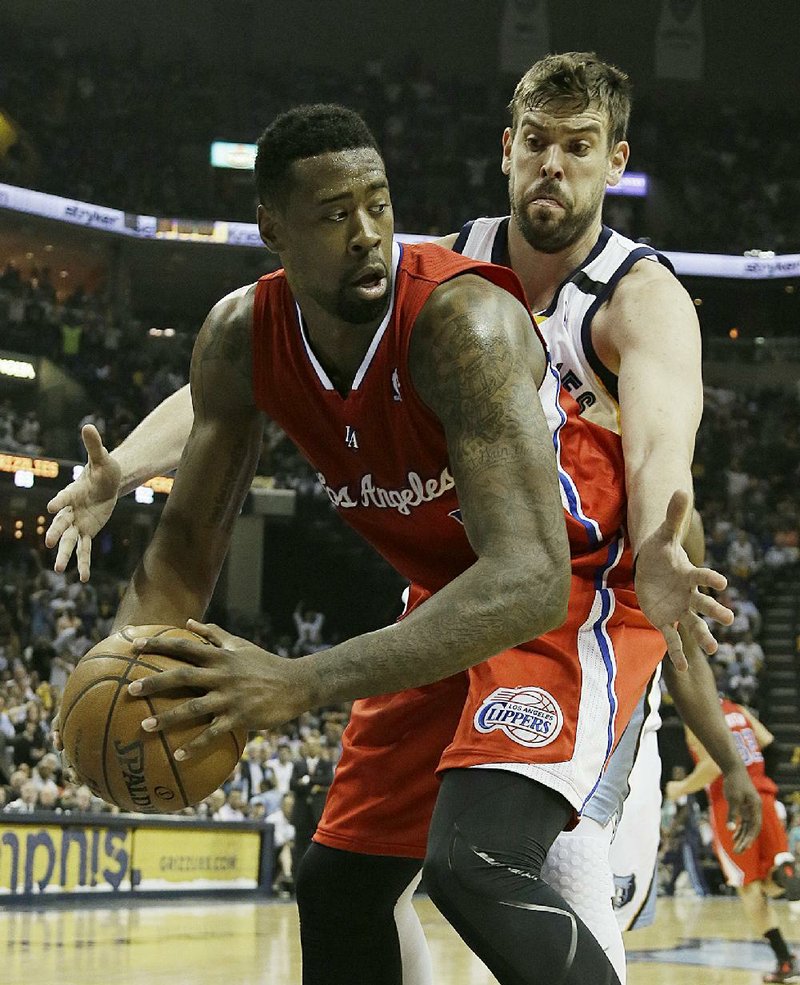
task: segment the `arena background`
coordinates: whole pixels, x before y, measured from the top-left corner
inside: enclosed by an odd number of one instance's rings
[[[647,176],[647,195],[607,197],[607,222],[620,231],[684,258],[678,269],[706,271],[681,276],[695,301],[703,330],[706,407],[695,463],[697,501],[705,520],[710,558],[731,580],[737,618],[714,663],[722,685],[758,712],[780,742],[779,782],[791,832],[800,841],[800,726],[798,722],[798,481],[800,477],[800,178],[798,168],[800,11],[794,5],[691,0],[549,3],[544,0],[370,4],[362,2],[116,2],[6,0],[0,8],[0,727],[0,807],[16,801],[26,777],[50,748],[49,723],[66,671],[92,642],[105,636],[120,590],[153,530],[169,484],[157,483],[124,500],[95,546],[90,586],[51,575],[52,557],[42,546],[47,502],[81,459],[79,423],[94,420],[113,447],[165,396],[185,382],[193,338],[207,310],[219,296],[270,269],[270,255],[237,230],[255,217],[251,171],[210,166],[211,143],[251,144],[276,112],[302,101],[340,101],[364,113],[385,152],[400,232],[427,236],[453,232],[470,217],[508,211],[498,143],[514,82],[531,62],[548,51],[591,50],[626,69],[635,84],[629,171]],[[402,581],[338,521],[310,471],[280,432],[271,431],[209,618],[290,657],[386,623],[397,611]],[[294,757],[310,731],[324,738],[324,755],[334,760],[346,709],[330,708],[256,741],[223,796],[229,816],[264,817],[251,801],[279,744],[288,744]],[[667,703],[661,739],[665,779],[687,762],[681,727]],[[57,810],[96,812],[57,774]],[[703,857],[713,889],[723,891],[712,857]],[[25,741],[25,720],[36,720],[31,741]],[[64,879],[74,890],[84,876]]]

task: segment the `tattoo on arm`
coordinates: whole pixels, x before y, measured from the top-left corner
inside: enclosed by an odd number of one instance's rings
[[[412,342],[411,369],[418,392],[438,417],[445,430],[452,467],[464,513],[472,518],[467,528],[476,550],[479,529],[507,529],[509,511],[541,530],[556,507],[560,511],[552,443],[537,392],[545,367],[545,356],[527,312],[510,294],[470,275],[456,279],[421,325]]]
[[[215,379],[221,363],[232,377],[234,383],[252,403],[252,355],[251,332],[254,292],[254,285],[242,295],[238,291],[234,297],[225,298],[214,307],[206,320],[196,341],[192,361],[192,397],[196,415],[208,410],[208,401],[214,398]]]

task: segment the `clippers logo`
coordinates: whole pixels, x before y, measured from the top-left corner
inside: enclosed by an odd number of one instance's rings
[[[144,775],[144,744],[140,739],[123,746],[117,739],[114,744],[117,761],[121,771],[123,780],[133,804],[142,811],[154,811],[154,806]]]
[[[474,723],[476,730],[485,734],[499,729],[514,741],[524,746],[534,748],[546,746],[556,740],[563,728],[563,713],[553,696],[543,689],[533,686],[513,688],[499,688],[486,698],[475,716]]]

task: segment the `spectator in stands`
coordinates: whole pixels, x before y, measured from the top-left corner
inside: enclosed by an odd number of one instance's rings
[[[70,786],[65,792],[62,798],[62,807],[66,813],[97,813],[103,811],[103,805],[99,798],[94,796],[88,786],[82,785],[76,787]]]
[[[200,815],[213,820],[217,820],[217,813],[226,802],[226,793],[221,789],[217,789],[199,806],[198,811]]]
[[[214,820],[225,821],[241,821],[246,819],[246,804],[242,790],[234,788],[228,794],[224,802],[216,811],[214,815]]]
[[[260,790],[250,798],[248,806],[251,807],[261,805],[264,810],[264,817],[279,809],[282,799],[285,795],[277,788],[274,776],[270,773],[265,775],[261,783]]]
[[[291,820],[295,828],[295,841],[293,869],[296,873],[300,861],[310,844],[322,814],[328,790],[333,782],[333,764],[324,757],[321,743],[318,735],[309,734],[304,743],[301,756],[294,762],[290,787],[295,799]]]
[[[749,534],[745,530],[740,528],[736,532],[735,538],[728,547],[726,559],[727,568],[730,574],[736,578],[745,581],[757,572],[758,566],[754,544]]]
[[[46,740],[39,724],[32,720],[25,720],[22,729],[11,741],[13,748],[13,757],[16,767],[24,764],[31,766],[36,765],[46,753]]]
[[[261,791],[264,780],[271,778],[271,770],[268,762],[271,751],[270,747],[261,736],[248,743],[242,763],[242,771],[243,787],[246,801],[251,801],[254,795]],[[273,778],[272,787],[276,786]]]
[[[26,780],[21,787],[20,796],[6,805],[5,812],[10,813],[32,813],[38,809],[38,789],[36,783],[32,780]]]
[[[734,649],[736,658],[742,667],[752,674],[758,674],[761,669],[764,662],[764,652],[760,644],[754,640],[754,635],[752,630],[748,629],[745,633],[743,639],[735,644]]]
[[[322,638],[322,633],[325,617],[323,613],[305,607],[303,602],[299,601],[295,609],[293,616],[297,632],[297,637],[293,649],[293,656],[300,656],[315,653],[327,647]]]
[[[267,762],[275,779],[276,788],[282,795],[289,792],[293,768],[292,754],[288,739],[284,737],[278,740],[276,751],[273,757]]]
[[[16,442],[18,449],[28,455],[40,455],[43,449],[40,444],[41,426],[34,410],[29,410],[19,423],[16,434]]]
[[[45,787],[39,790],[38,799],[38,803],[36,809],[40,811],[50,811],[56,813],[61,813],[60,797],[57,789],[53,789],[49,787]]]
[[[40,793],[47,790],[58,796],[60,792],[58,778],[59,780],[60,769],[58,757],[55,753],[47,753],[42,758],[34,770],[32,775],[32,779],[39,789]]]
[[[294,891],[293,858],[295,831],[294,826],[291,822],[294,808],[294,797],[293,793],[286,793],[281,800],[280,807],[267,815],[265,820],[273,826],[274,836],[274,864],[275,878],[273,882],[273,892],[277,893],[280,898],[286,899],[290,897]]]
[[[0,691],[0,733],[10,740],[15,737],[16,731],[9,717],[6,705],[6,695]]]
[[[729,636],[734,639],[742,639],[749,630],[756,636],[760,632],[762,620],[760,612],[754,602],[739,589],[730,586],[723,595],[726,600],[724,604],[728,605],[735,613],[734,620],[729,627]]]

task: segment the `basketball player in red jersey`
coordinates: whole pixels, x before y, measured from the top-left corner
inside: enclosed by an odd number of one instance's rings
[[[732,834],[726,824],[728,808],[719,768],[692,732],[686,728],[687,743],[696,763],[694,771],[682,780],[670,781],[665,791],[669,799],[676,800],[705,788],[709,799],[714,849],[728,884],[735,887],[751,925],[758,935],[765,937],[775,953],[777,964],[776,970],[763,976],[763,982],[800,982],[800,972],[779,928],[770,899],[780,897],[795,900],[800,898],[800,879],[796,876],[795,860],[789,849],[785,827],[776,810],[777,787],[766,773],[763,751],[773,746],[774,737],[764,725],[745,708],[723,697],[721,707],[742,759],[762,799],[762,826],[759,836],[747,850],[735,855]]]
[[[170,712],[142,722],[151,731],[213,716],[212,724],[178,756],[199,755],[211,735],[237,725],[266,729],[316,705],[357,698],[341,761],[318,833],[297,877],[306,985],[400,983],[404,960],[393,914],[398,899],[412,888],[424,854],[429,890],[441,910],[502,983],[619,981],[590,932],[538,875],[548,847],[586,797],[664,647],[661,630],[704,613],[729,622],[730,614],[697,587],[723,587],[723,577],[692,565],[676,549],[690,502],[677,493],[663,522],[640,546],[634,596],[632,556],[624,535],[625,504],[619,443],[577,416],[577,405],[557,385],[513,274],[427,246],[400,249],[392,243],[391,209],[383,165],[373,139],[358,117],[340,108],[314,107],[290,112],[274,121],[260,140],[257,173],[261,235],[285,267],[221,301],[202,328],[191,363],[194,425],[162,520],[121,604],[116,623],[183,622],[204,612],[259,452],[263,411],[283,426],[319,470],[322,483],[339,512],[420,589],[399,624],[298,660],[286,661],[214,627],[189,623],[215,645],[167,647],[141,640],[140,650],[175,654],[195,665],[131,686],[134,696],[191,687],[203,693]],[[565,520],[573,562],[570,582]]]

